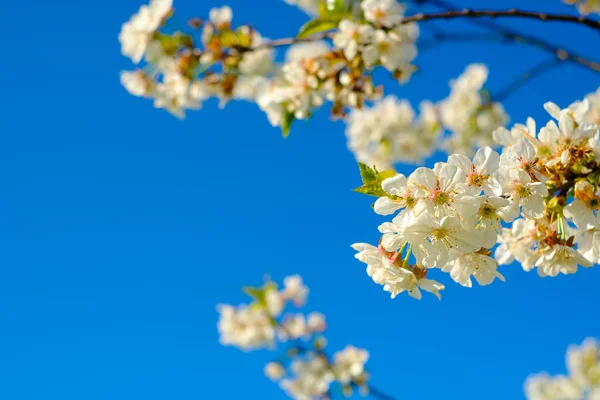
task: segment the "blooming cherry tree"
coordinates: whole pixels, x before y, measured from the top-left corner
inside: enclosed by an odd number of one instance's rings
[[[445,279],[469,288],[505,280],[500,266],[518,262],[526,272],[535,269],[541,278],[572,274],[600,263],[600,89],[565,107],[549,102],[543,105],[550,117],[539,125],[531,118],[508,129],[509,117],[501,101],[536,75],[567,61],[600,73],[600,63],[539,38],[487,22],[484,27],[503,41],[534,46],[548,52],[553,59],[535,67],[494,95],[484,88],[490,74],[485,64],[469,64],[461,75],[450,81],[447,98],[423,101],[416,112],[408,100],[398,98],[379,82],[383,77],[402,86],[414,78],[419,51],[428,48],[419,36],[427,21],[461,18],[516,18],[577,24],[600,32],[600,22],[585,16],[517,10],[460,10],[443,0],[421,0],[413,3],[441,8],[439,12],[409,13],[410,7],[396,0],[284,0],[303,11],[309,19],[293,38],[265,39],[251,24],[239,24],[228,6],[207,10],[206,17],[188,17],[187,29],[173,30],[169,21],[177,17],[171,0],[151,0],[124,24],[119,36],[122,52],[138,69],[121,72],[121,83],[130,94],[153,101],[154,106],[181,118],[213,97],[224,107],[233,100],[254,102],[271,124],[288,136],[297,120],[307,120],[326,107],[332,119],[344,121],[348,147],[357,160],[363,184],[354,191],[374,197],[373,211],[390,219],[379,225],[380,240],[375,244],[355,243],[356,258],[366,265],[367,275],[393,298],[402,293],[421,300],[424,290],[440,299]],[[244,306],[219,305],[221,343],[245,350],[278,349],[283,342],[291,346],[285,356],[266,365],[265,374],[295,399],[329,398],[337,389],[345,395],[356,389],[377,395],[364,368],[369,356],[367,351],[350,346],[330,356],[325,353],[325,320],[321,314],[283,313],[290,307],[303,308],[308,291],[298,276],[285,278],[283,290],[270,280],[263,287],[245,289],[254,301]],[[530,399],[597,398],[597,348],[596,342],[586,342],[580,350],[570,350],[570,378],[537,377],[527,385]],[[582,14],[600,13],[600,0],[563,0]],[[416,165],[412,173],[398,174],[393,168],[399,163]],[[453,37],[450,32],[435,32],[436,45]],[[445,162],[427,163],[433,154],[443,152]]]

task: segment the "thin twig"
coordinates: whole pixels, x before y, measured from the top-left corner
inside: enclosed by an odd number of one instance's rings
[[[466,33],[440,32],[432,35],[434,36],[430,39],[425,39],[417,42],[417,46],[420,54],[431,49],[449,42],[487,42],[506,43],[510,43],[512,42],[500,34],[494,33],[486,34],[472,33],[464,32]]]
[[[508,40],[518,43],[523,43],[532,45],[551,53],[559,59],[569,61],[592,70],[596,72],[600,72],[600,63],[596,62],[569,50],[557,46],[545,40],[539,38],[533,35],[526,34],[514,29],[508,28],[489,20],[477,19],[469,19],[470,23],[500,34]],[[429,4],[443,9],[447,11],[456,11],[459,9],[453,4],[446,0],[414,0],[418,4]]]
[[[554,58],[542,62],[527,70],[492,97],[494,101],[501,101],[513,94],[527,83],[543,74],[544,73],[553,69],[562,64],[562,60]]]
[[[327,39],[333,39],[333,32],[326,32],[324,33],[317,34],[302,38],[293,37],[291,38],[285,38],[273,40],[264,43],[256,47],[250,49],[248,50],[253,50],[265,48],[270,48],[277,47],[288,46],[299,43],[308,42],[312,42]]]
[[[373,385],[369,384],[369,395],[375,398],[382,400],[395,400],[395,398],[381,391],[375,387]]]
[[[575,16],[563,14],[556,14],[536,12],[515,9],[505,10],[479,10],[466,9],[462,10],[452,10],[436,13],[420,13],[406,17],[401,21],[401,25],[413,22],[420,22],[439,19],[472,18],[486,17],[495,18],[505,17],[534,19],[542,21],[551,21],[573,23],[588,27],[600,32],[600,22],[594,20],[583,16]]]

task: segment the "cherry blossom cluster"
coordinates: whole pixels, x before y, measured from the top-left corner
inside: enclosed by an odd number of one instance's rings
[[[574,345],[569,347],[566,355],[567,375],[552,376],[546,373],[542,373],[530,376],[525,383],[525,393],[528,400],[596,400],[600,399],[600,343],[596,340],[592,338],[588,338],[579,346]]]
[[[458,153],[470,156],[474,154],[474,147],[494,146],[492,134],[496,128],[506,125],[508,117],[501,103],[492,101],[483,87],[488,77],[488,70],[486,66],[481,64],[471,64],[460,77],[450,83],[451,91],[450,95],[438,105],[441,120],[444,128],[450,132],[450,136],[443,142],[443,147],[450,153]]]
[[[600,13],[600,0],[563,0],[564,3],[569,4],[576,5],[577,9],[581,14],[586,15],[593,13]]]
[[[452,90],[449,97],[435,104],[425,100],[420,106],[420,117],[415,119],[415,113],[410,104],[404,100],[399,101],[393,95],[375,103],[373,107],[354,110],[348,117],[346,133],[349,147],[358,161],[385,170],[396,163],[412,164],[421,164],[436,150],[440,150],[468,155],[473,155],[475,148],[494,145],[492,133],[496,128],[506,125],[508,118],[501,104],[490,100],[488,95],[482,88],[487,79],[488,71],[484,65],[474,64],[467,67],[464,73],[450,84]],[[449,133],[442,136],[443,130]]]
[[[320,398],[329,398],[337,390],[348,396],[352,394],[353,389],[358,389],[363,394],[368,394],[369,375],[364,367],[370,356],[366,350],[349,345],[329,357],[326,352],[327,341],[323,335],[327,327],[325,317],[320,313],[312,312],[307,315],[297,312],[284,312],[289,307],[301,308],[305,305],[309,291],[299,275],[285,277],[281,290],[275,282],[269,280],[260,288],[248,287],[243,290],[253,298],[252,303],[235,306],[229,305],[217,305],[220,316],[217,326],[221,344],[235,347],[247,351],[267,348],[274,350],[280,345],[287,344],[287,349],[282,356],[268,363],[264,370],[266,376],[272,380],[279,382],[281,388],[291,397],[298,400],[310,400]]]
[[[380,66],[388,70],[396,78],[404,83],[416,68],[411,63],[418,53],[414,43],[418,36],[416,24],[401,24],[405,8],[395,0],[368,0],[348,3],[338,0],[333,8],[322,1],[287,1],[318,17],[308,22],[301,30],[297,40],[280,44],[266,40],[253,28],[247,24],[235,28],[232,24],[233,11],[227,6],[210,10],[208,20],[193,18],[188,21],[189,28],[184,32],[170,29],[170,21],[175,18],[171,0],[152,0],[149,5],[145,5],[123,26],[119,37],[124,55],[144,67],[121,73],[121,82],[132,95],[154,100],[154,107],[162,108],[183,119],[186,110],[197,110],[208,98],[219,98],[221,106],[233,98],[255,102],[266,114],[271,124],[280,127],[286,135],[294,121],[308,118],[327,102],[331,102],[331,113],[334,118],[344,117],[348,110],[362,107],[365,102],[376,100],[381,96],[381,88],[376,88],[372,80],[373,69]],[[292,44],[282,64],[276,63],[275,47]],[[313,43],[317,34],[332,40],[333,48],[325,42]]]
[[[186,110],[197,110],[208,97],[217,97],[223,105],[232,98],[253,99],[260,88],[266,84],[266,76],[274,67],[274,53],[272,49],[260,46],[265,42],[262,36],[247,24],[234,29],[231,24],[232,12],[229,6],[210,10],[208,22],[196,18],[189,20],[189,32],[169,32],[168,25],[173,15],[172,0],[152,0],[149,5],[145,5],[123,26],[119,37],[124,55],[129,57],[136,64],[144,62],[145,66],[134,71],[121,72],[121,82],[130,93],[136,96],[153,99],[155,108],[163,108],[179,118],[184,118]]]
[[[391,222],[386,222],[379,227],[382,236],[377,246],[362,243],[354,244],[358,259],[367,264],[367,274],[394,297],[402,291],[420,299],[421,289],[439,296],[444,285],[428,278],[431,268],[448,273],[454,281],[465,287],[472,287],[471,276],[481,285],[488,285],[496,279],[505,280],[498,270],[498,264],[510,264],[516,259],[526,272],[536,268],[541,277],[576,273],[579,266],[590,267],[600,262],[600,197],[598,191],[600,176],[600,135],[598,125],[588,118],[596,115],[588,98],[562,110],[554,103],[545,103],[545,108],[554,119],[537,131],[535,122],[530,118],[526,125],[516,124],[512,130],[500,128],[493,132],[493,137],[503,148],[500,154],[486,146],[479,149],[472,160],[463,154],[451,154],[446,162],[436,163],[433,169],[419,167],[408,177],[390,170],[380,172],[361,164],[361,173],[364,183],[357,191],[379,197],[374,205],[375,212],[381,215],[396,215]]]

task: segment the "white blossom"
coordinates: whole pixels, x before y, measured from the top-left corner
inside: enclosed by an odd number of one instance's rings
[[[150,5],[142,5],[137,13],[131,17],[129,21],[123,24],[119,37],[119,41],[121,44],[121,50],[123,55],[128,57],[136,64],[140,62],[151,41],[154,34],[161,25],[163,20],[172,8],[172,0],[151,0]]]
[[[291,368],[294,376],[282,380],[280,384],[282,388],[288,395],[297,400],[312,400],[319,397],[327,392],[331,383],[334,381],[335,377],[326,359],[318,355],[313,354],[309,354],[307,360],[294,360]]]
[[[348,345],[344,350],[336,352],[333,356],[333,371],[337,380],[343,384],[347,384],[351,383],[353,379],[364,374],[365,370],[365,365],[369,357],[369,353],[365,349],[360,349],[350,345]]]
[[[381,26],[390,28],[398,24],[401,22],[406,8],[395,0],[365,0],[361,2],[361,7],[364,12],[365,17],[368,21]]]
[[[218,330],[220,334],[220,343],[224,345],[232,345],[244,350],[250,350],[274,345],[275,331],[271,323],[271,319],[262,308],[242,305],[237,307],[226,305],[219,305],[217,309],[221,315],[218,324]]]
[[[503,146],[506,149],[510,149],[514,144],[519,142],[525,138],[531,140],[535,139],[537,135],[536,124],[535,120],[529,116],[525,125],[516,123],[510,131],[504,127],[499,127],[493,131],[493,138],[496,143]]]
[[[382,189],[388,194],[386,196],[378,198],[374,205],[374,209],[377,214],[384,215],[388,215],[405,208],[412,209],[418,200],[415,196],[415,192],[418,188],[412,184],[410,186],[406,177],[402,174],[399,174],[393,177],[385,179],[382,183]]]
[[[320,333],[325,331],[327,327],[325,316],[323,314],[316,312],[310,312],[307,317],[307,326],[309,331],[314,332]]]
[[[596,387],[600,388],[600,344],[596,339],[588,338],[581,345],[577,346],[571,345],[567,350],[566,361],[568,370],[570,375],[579,385]]]
[[[476,196],[465,195],[466,174],[464,170],[448,163],[441,162],[436,164],[433,170],[428,168],[422,167],[416,169],[409,177],[409,182],[417,188],[416,197],[420,199],[414,210],[416,215],[426,213],[439,218],[446,216],[454,216],[459,215],[462,217],[471,216],[475,214],[479,208],[480,201]]]
[[[544,183],[540,182],[533,182],[529,174],[522,170],[512,169],[501,169],[496,174],[496,178],[500,183],[502,187],[503,193],[509,195],[511,200],[511,204],[503,210],[502,215],[507,221],[511,221],[519,216],[519,210],[521,209],[522,215],[528,218],[535,219],[542,217],[545,209],[544,197],[548,195],[548,191]]]
[[[343,50],[345,56],[348,60],[352,60],[358,53],[361,47],[369,42],[373,34],[373,29],[370,25],[364,24],[358,24],[345,18],[340,23],[338,27],[339,31],[334,34],[333,40],[334,46]]]
[[[401,69],[401,67],[409,65],[413,61],[417,54],[417,50],[413,43],[407,41],[393,31],[388,33],[382,30],[376,30],[373,34],[370,44],[366,46],[363,51],[363,59],[369,68],[380,63],[388,70],[392,72]]]
[[[473,152],[473,147],[489,146],[493,144],[493,133],[497,128],[506,124],[508,118],[501,104],[494,102],[489,102],[483,96],[481,92],[483,85],[487,79],[488,71],[483,64],[471,64],[461,76],[450,83],[451,93],[448,98],[439,103],[439,108],[442,122],[445,127],[452,132],[451,136],[445,141],[444,146],[449,152],[463,154],[470,156]]]
[[[273,381],[277,381],[284,377],[286,372],[284,367],[280,363],[276,362],[270,362],[265,366],[264,371],[265,375],[270,379]]]
[[[224,6],[219,8],[212,8],[209,12],[209,18],[211,23],[215,25],[219,29],[224,29],[230,26],[233,16],[232,9],[228,6]]]
[[[292,275],[284,278],[284,288],[282,292],[284,298],[287,299],[292,300],[297,307],[303,306],[306,302],[309,291],[308,287],[303,283],[301,276],[297,275]]]
[[[594,187],[587,181],[580,181],[575,184],[574,190],[575,192],[575,199],[565,207],[563,212],[566,217],[571,219],[578,228],[583,229],[590,229],[594,227],[597,221],[598,210],[600,209],[600,198],[594,189]]]
[[[267,75],[273,70],[275,54],[272,48],[264,47],[255,50],[243,52],[238,68],[239,68],[241,74],[252,76],[258,76],[262,77]],[[265,43],[265,41],[260,34],[254,31],[252,34],[252,47],[255,48],[260,46]]]
[[[536,243],[536,234],[535,221],[519,218],[513,222],[511,228],[502,228],[502,233],[498,239],[499,246],[495,252],[495,257],[499,264],[504,265],[510,264],[516,259],[526,270],[530,270],[534,266],[537,259],[535,256],[533,247]]]
[[[530,376],[525,383],[525,393],[528,400],[597,400],[600,387],[600,346],[597,340],[588,337],[580,346],[569,346],[567,351],[566,360],[568,375],[551,376],[546,373],[542,373]]]
[[[121,83],[129,93],[135,96],[140,97],[148,97],[152,87],[152,84],[150,80],[140,69],[136,71],[122,71],[120,75]]]
[[[283,321],[280,325],[281,327],[278,331],[278,335],[280,340],[282,341],[300,339],[300,338],[307,339],[309,338],[311,333],[309,329],[307,324],[305,315],[300,313],[295,314],[288,314],[284,317]]]
[[[407,101],[389,96],[375,104],[372,108],[365,108],[352,111],[347,120],[346,135],[348,139],[348,146],[354,154],[357,160],[368,165],[373,165],[382,170],[389,168],[396,162],[413,163],[420,163],[432,153],[440,133],[440,125],[435,111],[432,105],[426,102],[422,103],[420,109],[420,115],[416,118],[415,112]]]
[[[574,249],[571,247],[559,245],[555,245],[543,249],[535,265],[538,269],[539,276],[547,276],[556,277],[559,273],[568,274],[572,274],[576,272],[579,264],[584,267],[591,267],[593,264]]]
[[[458,253],[454,259],[442,267],[442,271],[449,272],[453,280],[465,287],[472,287],[472,283],[470,277],[473,276],[481,286],[487,285],[493,282],[497,278],[505,282],[504,277],[497,271],[498,265],[497,261],[486,255],[474,252],[469,253]]]
[[[487,196],[495,195],[497,196],[502,194],[502,189],[499,183],[492,174],[498,170],[499,166],[500,158],[499,154],[487,146],[478,149],[472,161],[466,156],[459,154],[453,154],[448,157],[448,164],[453,165],[461,169],[466,174],[465,192],[474,195],[479,195],[483,189]]]
[[[423,214],[418,218],[404,231],[406,241],[412,245],[416,260],[418,265],[422,265],[428,268],[442,268],[449,260],[450,255],[449,251],[452,249],[462,252],[469,252],[477,250],[481,248],[480,237],[473,231],[467,230],[460,220],[454,217],[446,216],[440,219],[435,218],[432,214]]]
[[[170,69],[164,72],[163,82],[156,84],[155,91],[154,106],[157,108],[164,108],[178,118],[184,118],[186,109],[196,110],[201,108],[201,102],[209,96],[208,90],[205,86],[202,81],[192,81],[187,77],[180,73],[174,64]]]
[[[398,294],[406,291],[412,297],[420,300],[421,296],[420,288],[441,298],[440,291],[444,290],[444,285],[432,280],[427,279],[423,276],[419,278],[410,270],[393,264],[395,262],[391,260],[384,250],[365,243],[358,243],[351,246],[359,252],[355,256],[357,259],[367,264],[367,274],[372,278],[374,282],[383,286],[385,291],[391,293],[391,298],[395,298]]]
[[[600,263],[600,221],[598,217],[593,218],[594,224],[590,226],[587,222],[588,229],[577,229],[575,235],[575,240],[578,246],[577,251],[586,259],[595,264]]]
[[[567,377],[562,376],[552,377],[544,373],[528,377],[525,386],[525,393],[528,400],[582,400],[582,389],[579,387]]]

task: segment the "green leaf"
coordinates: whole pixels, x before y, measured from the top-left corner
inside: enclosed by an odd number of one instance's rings
[[[264,291],[262,288],[258,288],[249,286],[246,286],[242,288],[243,292],[254,299],[260,301],[260,299],[264,297]]]
[[[374,169],[363,163],[360,162],[358,163],[361,177],[364,184],[369,183],[377,179],[377,171]]]
[[[283,137],[286,138],[289,136],[290,131],[292,123],[295,121],[295,117],[294,113],[290,112],[287,112],[282,123],[282,124],[281,128]]]
[[[318,18],[310,21],[305,24],[301,27],[299,32],[297,36],[300,39],[308,37],[318,33],[324,32],[333,29],[337,28],[338,22],[331,19],[326,19]]]
[[[346,0],[322,0],[319,2],[318,9],[319,15],[321,18],[325,18],[329,19],[333,17],[338,21],[348,14],[351,9],[346,7]]]
[[[345,0],[325,0],[327,8],[330,14],[334,14],[338,15],[343,14],[346,12],[346,7]]]
[[[360,187],[353,190],[353,191],[364,194],[379,197],[387,196],[386,192],[382,189],[381,185],[384,180],[397,175],[395,171],[391,169],[379,172],[374,168],[369,167],[363,163],[359,163],[359,167],[362,179],[364,184]]]
[[[381,182],[384,180],[395,176],[399,174],[398,173],[392,169],[388,169],[377,173],[377,180]]]
[[[327,5],[327,1],[325,0],[320,0],[318,6],[318,15],[323,18],[325,18],[329,16],[329,11]]]
[[[255,301],[251,304],[256,307],[266,307],[267,303],[266,302],[266,298],[267,294],[271,291],[277,291],[278,287],[276,283],[269,281],[264,284],[263,287],[258,287],[246,286],[242,288],[242,291],[253,299]]]

